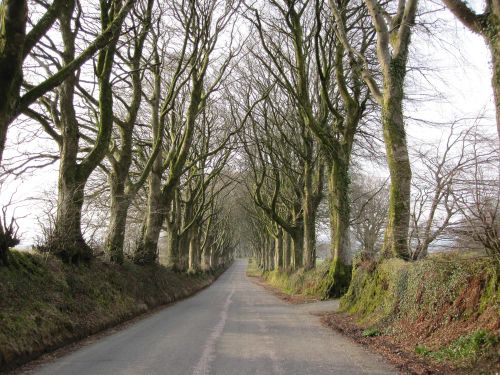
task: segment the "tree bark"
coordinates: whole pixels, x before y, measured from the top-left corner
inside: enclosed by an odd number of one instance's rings
[[[500,2],[493,0],[492,9],[489,18],[489,24],[487,29],[486,40],[492,55],[492,67],[493,71],[492,78],[492,85],[494,93],[496,116],[497,132],[500,144]]]
[[[283,237],[284,235],[283,242],[283,267],[285,271],[286,271],[290,270],[291,266],[291,257],[292,249],[291,236],[285,231],[283,231]]]
[[[303,208],[304,232],[303,264],[306,271],[315,267],[316,249],[316,235],[315,231],[316,213],[316,209],[314,200],[313,183],[313,171],[308,161],[306,160],[304,170],[304,185]]]
[[[266,270],[271,271],[273,270],[275,266],[274,259],[274,242],[272,238],[270,236],[268,240],[268,245],[266,250],[267,264],[268,269]]]
[[[199,232],[198,227],[193,226],[190,230],[189,253],[189,266],[188,268],[189,272],[195,273],[200,271],[200,255],[201,257],[200,250],[200,243]]]
[[[110,218],[105,247],[107,255],[110,260],[119,264],[122,264],[124,260],[124,253],[123,251],[125,236],[127,216],[130,205],[130,197],[125,192],[123,181],[122,179],[114,180],[112,175],[111,180],[111,195]]]
[[[399,257],[405,259],[409,258],[408,237],[410,215],[411,169],[408,151],[403,113],[403,92],[406,62],[397,58],[390,61],[389,73],[384,80],[384,91],[382,107],[382,118],[384,138],[386,149],[386,156],[391,178],[389,205],[388,223],[386,228],[382,252],[385,257]]]
[[[138,190],[144,183],[149,172],[150,160],[146,165],[136,185],[129,183],[129,172],[132,162],[134,128],[142,100],[142,77],[141,62],[144,44],[149,32],[153,4],[153,0],[148,0],[146,13],[143,23],[143,28],[133,42],[134,52],[129,64],[131,72],[132,92],[130,104],[127,108],[128,113],[127,118],[124,122],[119,124],[119,131],[121,147],[116,150],[115,155],[110,155],[112,172],[110,176],[111,184],[111,198],[110,219],[105,248],[110,260],[120,264],[124,261],[123,251],[128,211],[131,202]],[[158,120],[160,89],[159,78],[155,77],[154,89],[152,101],[153,105],[152,116],[155,123],[152,127],[158,131],[159,126]],[[154,62],[159,63],[158,52],[154,51]]]
[[[110,222],[107,233],[105,248],[107,255],[110,260],[119,264],[123,263],[124,259],[124,255],[123,251],[128,211],[131,201],[133,197],[126,190],[126,183],[130,166],[132,161],[132,134],[125,134],[124,129],[121,129],[122,148],[118,160],[112,164],[112,172],[110,176],[111,193]]]
[[[295,230],[292,236],[292,267],[295,271],[303,266],[304,232],[303,228]]]
[[[350,217],[349,186],[348,165],[343,162],[339,161],[334,163],[330,167],[328,184],[329,188],[329,206],[331,227],[332,259],[340,262],[345,265],[349,264],[350,256],[349,257],[350,243],[349,235]]]
[[[275,259],[275,270],[279,271],[283,270],[283,230],[278,225],[277,232],[275,239],[275,249],[274,253]]]
[[[153,167],[152,175],[157,175],[154,179],[154,191],[150,190],[151,206],[148,201],[147,219],[145,225],[141,242],[136,252],[135,262],[139,264],[155,263],[157,259],[157,246],[162,224],[167,214],[167,209],[171,202],[183,170],[190,149],[192,144],[195,125],[197,116],[200,110],[203,94],[204,72],[200,77],[198,70],[194,68],[191,74],[192,85],[189,105],[186,118],[185,130],[181,137],[182,140],[179,149],[169,151],[177,151],[171,163],[167,181],[161,188],[161,173],[164,171],[160,154]],[[179,249],[184,250],[183,245]]]
[[[6,140],[8,127],[13,120],[12,115],[15,112],[23,76],[22,66],[23,62],[23,52],[26,35],[26,24],[28,13],[28,6],[26,0],[4,0],[0,6],[0,115],[0,164],[2,160]]]
[[[175,223],[171,223],[168,227],[167,242],[167,260],[166,265],[177,271],[179,263],[179,237],[177,229]]]
[[[71,262],[76,264],[82,261],[89,261],[92,255],[92,251],[85,241],[81,231],[81,221],[82,209],[84,201],[84,192],[85,182],[78,179],[74,170],[74,164],[62,157],[61,162],[58,189],[59,188],[57,214],[54,229],[46,245],[49,251],[57,255],[65,262]]]
[[[162,204],[161,183],[162,157],[160,153],[156,159],[148,181],[148,196],[147,209],[143,226],[141,240],[138,244],[134,254],[134,262],[138,264],[151,264],[157,262],[157,245],[165,215],[165,208]]]

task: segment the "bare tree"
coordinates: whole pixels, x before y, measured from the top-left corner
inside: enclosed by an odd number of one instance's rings
[[[453,191],[453,197],[458,210],[462,217],[459,228],[455,230],[461,237],[465,236],[482,245],[489,255],[500,262],[500,179],[500,156],[496,143],[478,132],[475,128],[470,134],[466,151],[473,159],[462,170],[455,182],[455,187]]]
[[[383,234],[387,221],[388,200],[387,202],[388,191],[387,180],[373,178],[365,174],[354,174],[351,189],[351,203],[352,207],[351,224],[355,240],[359,243],[361,252],[372,259],[380,250],[383,242]]]
[[[467,152],[466,141],[471,129],[456,131],[457,123],[453,123],[447,136],[436,145],[422,145],[415,153],[415,159],[423,168],[416,167],[412,185],[413,190],[412,199],[411,221],[409,239],[410,259],[416,260],[427,256],[430,244],[446,233],[452,221],[458,210],[453,195],[455,181],[463,170],[468,167],[474,162],[475,158]]]

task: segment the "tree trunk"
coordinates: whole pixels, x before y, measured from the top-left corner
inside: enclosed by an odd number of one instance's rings
[[[176,270],[179,264],[179,237],[176,228],[172,228],[169,232],[168,241],[168,256],[169,260],[168,261],[168,265]]]
[[[134,255],[134,262],[138,264],[154,264],[157,260],[158,254],[157,249],[159,237],[165,216],[165,208],[162,203],[161,184],[161,176],[153,170],[149,179],[149,190],[146,215],[142,230],[142,236]]]
[[[406,63],[400,59],[394,59],[390,62],[389,75],[384,81],[384,90],[382,110],[382,116],[384,139],[386,147],[386,156],[391,178],[388,219],[382,252],[385,257],[399,257],[407,260],[409,255],[408,246],[408,237],[410,214],[411,170],[406,139],[403,114],[403,89]]]
[[[324,296],[337,297],[343,294],[348,287],[350,282],[350,249],[349,232],[350,216],[348,164],[342,160],[335,160],[329,167],[329,177],[328,181],[329,195],[329,205],[331,229],[331,247],[332,263],[330,267],[329,273],[324,282]]]
[[[73,101],[77,79],[74,75],[70,75],[60,86],[60,103],[62,144],[60,146],[60,161],[58,183],[58,194],[57,213],[53,231],[47,241],[47,250],[61,257],[64,261],[77,263],[91,258],[91,250],[85,242],[81,230],[81,217],[84,198],[84,189],[88,176],[83,174],[77,160],[79,148],[79,132],[77,119]],[[65,62],[71,61],[75,53],[75,36],[71,31],[71,18],[73,13],[74,1],[70,1],[60,16],[61,29],[64,43],[64,56]]]
[[[110,218],[105,248],[109,259],[119,264],[123,263],[124,259],[124,252],[123,252],[127,219],[128,210],[130,205],[130,197],[125,192],[124,179],[114,173],[111,176],[111,195]]]
[[[286,271],[290,270],[291,266],[291,252],[292,254],[291,236],[285,231],[283,231],[283,269]]]
[[[268,262],[268,271],[272,271],[274,268],[274,241],[270,238],[269,237],[267,252],[266,251]]]
[[[299,228],[293,233],[292,238],[292,269],[296,270],[302,267],[303,263],[303,259],[304,237],[304,230]]]
[[[67,164],[63,157],[61,160],[58,189],[58,201],[57,214],[53,232],[48,240],[47,247],[49,251],[58,256],[65,262],[77,263],[90,260],[92,251],[85,241],[81,231],[81,217],[84,198],[84,190],[85,184],[75,177],[76,171],[69,172]],[[71,167],[75,167],[71,162]]]
[[[161,177],[163,166],[162,152],[159,152],[153,164],[151,172],[148,181],[148,194],[147,209],[142,230],[142,235],[134,254],[134,262],[138,264],[150,264],[156,262],[157,258],[157,249],[159,237],[165,216],[165,210],[162,206]],[[155,134],[154,142],[161,142],[162,135],[158,133],[160,125],[158,121],[153,121],[153,134]]]
[[[304,185],[303,208],[304,230],[304,235],[303,264],[306,271],[315,267],[316,249],[316,236],[315,229],[316,209],[314,206],[314,196],[312,182],[313,184],[313,172],[307,161],[304,170]]]
[[[281,271],[283,268],[283,230],[278,225],[277,234],[275,240],[275,253],[274,251],[275,259],[275,270]]]
[[[214,247],[212,246],[210,246],[209,252],[209,256],[210,262],[209,260],[210,268],[210,269],[214,269],[216,267],[215,260]]]
[[[204,271],[208,271],[211,269],[210,262],[210,252],[209,248],[205,247],[202,251],[201,258],[201,269]]]
[[[190,239],[187,234],[188,233],[183,233],[185,234],[180,235],[178,241],[178,253],[177,262],[175,266],[176,269],[180,271],[186,271],[188,270],[189,260],[189,251]]]
[[[18,99],[21,85],[23,78],[23,69],[22,71],[24,43],[26,36],[26,23],[28,12],[27,0],[5,0],[0,6],[0,115],[0,163],[1,163],[5,146],[8,127],[14,121],[12,116],[16,109]]]
[[[488,24],[489,24],[487,33],[485,37],[487,43],[491,52],[492,58],[492,68],[493,72],[492,77],[492,86],[494,94],[497,130],[500,144],[500,3],[497,1],[493,1],[491,12]]]
[[[189,264],[188,271],[194,273],[200,271],[200,244],[199,231],[194,227],[189,231],[191,232],[190,236],[189,245]]]

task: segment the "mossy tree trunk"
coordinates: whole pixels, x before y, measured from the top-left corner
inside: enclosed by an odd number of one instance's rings
[[[268,260],[267,262],[268,264],[268,271],[272,271],[275,267],[274,251],[275,245],[275,240],[270,237],[269,236],[268,245],[266,250],[266,256]]]
[[[112,175],[110,179],[111,195],[110,215],[105,248],[107,255],[110,260],[119,264],[123,263],[124,259],[124,252],[123,252],[128,211],[130,206],[131,200],[129,195],[125,193],[124,179],[122,179],[116,175]]]
[[[409,258],[408,237],[410,214],[411,180],[411,169],[408,151],[403,113],[403,100],[404,80],[406,68],[406,59],[397,58],[391,60],[387,76],[384,80],[384,92],[382,108],[382,121],[387,160],[391,178],[388,219],[382,252],[385,257],[399,257],[405,259]]]
[[[283,231],[283,267],[285,271],[286,271],[290,270],[291,266],[291,256],[292,252],[291,237],[286,231]]]
[[[161,154],[159,154],[149,177],[148,186],[148,192],[147,207],[145,215],[145,221],[143,225],[141,239],[134,253],[134,262],[138,264],[151,264],[156,262],[157,258],[157,246],[158,240],[166,213],[166,208],[162,203],[161,182],[162,160]]]
[[[329,204],[331,231],[332,259],[331,267],[327,278],[328,284],[326,287],[325,294],[332,297],[339,297],[348,288],[350,280],[350,273],[346,274],[346,270],[350,268],[350,241],[349,237],[350,217],[349,185],[348,164],[343,160],[337,159],[329,168],[328,186],[329,190]]]
[[[162,205],[162,194],[161,190],[162,186],[163,158],[162,152],[158,152],[154,158],[148,178],[148,188],[147,205],[141,238],[134,252],[134,262],[138,264],[150,264],[156,262],[157,256],[157,243],[167,208]],[[153,139],[154,143],[160,148],[163,143],[163,135],[161,131],[161,120],[159,118],[160,85],[161,79],[158,73],[155,77],[155,95],[153,103],[153,119],[152,123]]]
[[[195,225],[190,229],[189,242],[189,261],[188,268],[189,272],[195,273],[200,271],[201,267],[200,239],[199,226]]]
[[[182,231],[183,228],[186,228],[192,217],[192,205],[187,204],[184,209],[182,218],[182,222],[179,233],[179,237],[178,258],[176,268],[179,270],[184,271],[188,270],[189,266],[190,247],[192,231],[193,227]]]
[[[56,123],[60,124],[61,133],[60,148],[60,169],[58,186],[59,190],[57,213],[53,231],[46,245],[48,250],[68,261],[77,262],[90,259],[91,253],[90,249],[86,244],[81,232],[81,219],[85,185],[91,173],[99,164],[105,156],[110,141],[113,124],[113,111],[112,88],[110,80],[118,38],[117,32],[108,46],[99,53],[96,67],[99,86],[99,97],[98,101],[99,113],[98,133],[92,150],[84,157],[82,161],[78,162],[80,131],[74,104],[75,91],[78,81],[77,74],[69,75],[60,87],[60,119],[56,119]],[[76,1],[68,1],[60,14],[60,25],[64,48],[63,58],[65,63],[69,63],[75,59],[76,42],[76,33],[72,30],[73,16]],[[116,15],[117,9],[114,5],[103,5],[101,23],[103,30],[107,28]]]
[[[164,261],[164,265],[178,271],[177,267],[179,263],[179,242],[180,244],[179,227],[180,227],[182,218],[181,215],[180,198],[178,189],[176,189],[169,214],[169,217],[165,220],[167,236],[166,248],[162,250],[165,251]]]
[[[364,0],[377,37],[377,44],[376,53],[384,88],[380,88],[371,71],[366,68],[370,65],[363,52],[358,51],[352,46],[347,34],[342,10],[335,1],[331,0],[329,4],[336,22],[343,27],[338,27],[336,33],[340,42],[350,56],[351,63],[361,74],[373,97],[380,104],[382,111],[382,124],[386,149],[386,156],[391,178],[391,182],[389,204],[388,223],[385,234],[383,253],[386,257],[408,258],[408,235],[410,212],[411,171],[408,154],[403,114],[404,84],[412,28],[414,24],[418,0],[401,0],[395,13],[389,16],[389,12],[382,8],[388,4],[382,4],[375,0]]]
[[[26,35],[26,25],[28,13],[28,6],[26,0],[4,0],[0,5],[0,114],[0,163],[1,163],[6,140],[8,127],[13,120],[11,115],[15,112],[19,97],[20,90],[23,79],[23,73],[22,66],[24,58],[23,53]]]
[[[267,255],[268,251],[268,239],[266,235],[261,253],[262,257],[262,262],[261,260],[262,265],[262,269],[265,271],[268,271],[269,269],[269,259]]]
[[[58,186],[58,202],[56,219],[53,231],[48,239],[47,249],[61,258],[65,262],[79,263],[81,261],[89,261],[92,256],[92,251],[83,237],[81,230],[81,225],[82,209],[84,201],[84,191],[85,183],[78,178],[74,167],[74,163],[68,162],[68,158],[61,158],[59,181]]]
[[[316,249],[316,233],[315,229],[316,221],[316,209],[314,200],[313,183],[313,171],[309,162],[306,160],[304,168],[304,185],[303,208],[304,232],[303,264],[305,269],[308,270],[315,267]]]
[[[283,270],[283,231],[281,227],[277,225],[276,224],[277,230],[276,228],[275,243],[274,255],[275,259],[275,270],[279,271]]]
[[[292,268],[296,270],[303,266],[304,242],[304,236],[303,225],[295,230],[291,236],[292,240]]]
[[[81,218],[84,199],[84,189],[87,178],[77,160],[79,148],[79,127],[74,106],[75,89],[78,79],[72,74],[61,84],[59,105],[60,109],[61,131],[59,178],[58,179],[58,195],[56,219],[53,230],[46,244],[47,250],[59,256],[65,261],[77,262],[90,259],[92,252],[85,242],[81,230]],[[69,1],[60,16],[61,32],[64,45],[64,62],[72,61],[75,55],[75,41],[76,35],[72,32],[71,24],[75,1]]]
[[[168,266],[173,268],[174,270],[178,270],[179,258],[179,238],[177,230],[172,227],[169,227],[168,236],[168,244],[167,242],[168,250],[167,248],[168,256]]]

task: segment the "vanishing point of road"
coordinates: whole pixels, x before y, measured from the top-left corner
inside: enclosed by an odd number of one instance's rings
[[[241,375],[247,374],[256,375],[319,375],[398,374],[397,370],[381,358],[341,335],[321,325],[319,318],[311,313],[334,309],[336,302],[332,301],[300,305],[287,304],[250,280],[246,275],[246,260],[237,260],[213,285],[192,297],[168,307],[96,342],[86,345],[71,353],[35,369],[34,374],[47,375]]]

